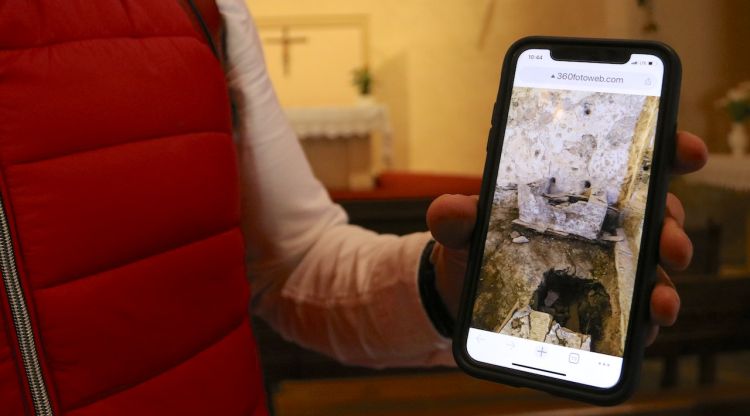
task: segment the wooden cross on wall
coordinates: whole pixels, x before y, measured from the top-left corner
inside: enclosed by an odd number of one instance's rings
[[[283,72],[285,76],[289,76],[291,69],[291,46],[298,44],[307,43],[307,37],[293,37],[289,35],[289,27],[284,25],[281,29],[281,37],[273,38],[265,38],[266,42],[273,44],[281,44],[282,60]]]

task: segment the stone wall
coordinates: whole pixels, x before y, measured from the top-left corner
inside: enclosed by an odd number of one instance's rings
[[[658,98],[650,97],[571,91],[549,91],[516,87],[511,102],[511,109],[498,176],[477,299],[474,306],[473,327],[614,355],[622,355],[629,315],[650,174]],[[547,285],[549,274],[565,276],[562,292]],[[594,329],[577,325],[591,316],[601,317]],[[541,293],[553,293],[542,301],[538,298]]]
[[[623,214],[623,225],[625,240],[615,243],[615,257],[620,293],[619,301],[622,312],[621,323],[623,342],[626,335],[626,329],[630,316],[630,312],[638,255],[640,249],[648,189],[650,180],[652,157],[659,101],[658,97],[647,97],[635,129],[633,144],[629,157],[629,165],[620,202]]]
[[[644,96],[525,88],[514,88],[506,131],[497,182],[501,185],[533,182],[545,178],[557,178],[551,193],[566,192],[581,193],[589,181],[592,191],[603,191],[611,204],[618,200],[627,170],[633,133],[645,100]]]

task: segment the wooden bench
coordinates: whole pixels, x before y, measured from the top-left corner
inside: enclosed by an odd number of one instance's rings
[[[747,410],[750,406],[750,383],[696,388],[691,387],[668,390],[639,390],[631,400],[615,407],[598,407],[554,396],[530,389],[521,389],[471,378],[459,372],[437,374],[416,374],[349,379],[299,380],[283,382],[273,402],[277,416],[323,415],[330,416],[366,415],[371,416],[444,416],[469,415],[584,416],[636,415],[640,416],[689,415],[714,416],[747,415]]]
[[[663,329],[655,344],[646,350],[647,357],[664,359],[666,364],[661,385],[666,387],[675,385],[679,375],[677,361],[683,355],[698,355],[710,358],[702,360],[701,383],[711,383],[715,376],[715,353],[750,349],[750,277],[729,280],[717,278],[716,273],[706,274],[706,270],[718,270],[718,255],[703,260],[698,253],[698,266],[691,271],[702,274],[676,276],[675,280],[682,300],[681,314],[675,327]],[[477,194],[481,180],[477,178],[455,178],[451,180],[430,175],[404,176],[399,173],[379,178],[379,190],[364,193],[332,192],[332,196],[341,204],[350,216],[350,222],[380,232],[400,234],[426,230],[424,215],[429,204],[438,194],[447,193]],[[280,391],[281,382],[287,380],[322,379],[360,377],[404,376],[442,373],[446,369],[396,369],[376,370],[342,365],[327,357],[285,341],[264,323],[255,318],[254,323],[267,385],[271,395]],[[718,235],[715,230],[709,230],[707,235],[714,235],[707,240],[694,233],[696,251],[708,253],[708,249],[718,250],[718,244],[712,246],[710,240]],[[440,186],[441,180],[449,186]]]
[[[662,385],[666,387],[674,386],[679,378],[677,362],[680,356],[697,355],[701,358],[700,381],[703,385],[715,382],[716,372],[715,354],[750,349],[750,275],[741,278],[719,279],[712,275],[699,275],[697,276],[681,276],[674,279],[681,298],[681,311],[677,323],[672,327],[662,329],[655,343],[645,351],[648,357],[661,357],[666,359]]]

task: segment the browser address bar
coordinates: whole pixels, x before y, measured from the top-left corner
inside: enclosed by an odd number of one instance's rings
[[[526,67],[522,70],[517,72],[515,81],[525,85],[554,86],[567,89],[576,89],[583,86],[588,87],[604,87],[608,89],[639,90],[654,90],[657,86],[653,74],[638,72],[600,70],[586,70],[575,68],[565,68],[558,67],[554,68],[542,67]]]

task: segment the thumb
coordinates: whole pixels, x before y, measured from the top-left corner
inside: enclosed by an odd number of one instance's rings
[[[477,214],[477,196],[455,195],[446,195],[440,196],[432,202],[427,211],[427,224],[435,240],[446,247],[452,249],[467,249],[469,245]]]

